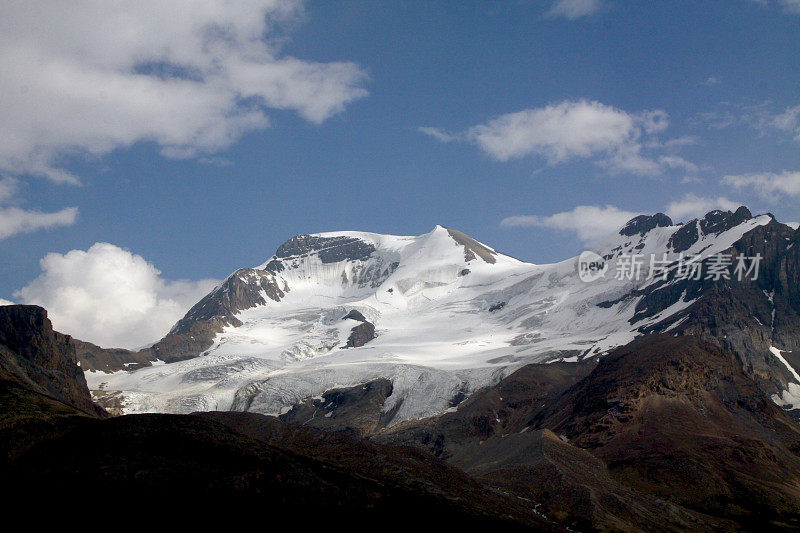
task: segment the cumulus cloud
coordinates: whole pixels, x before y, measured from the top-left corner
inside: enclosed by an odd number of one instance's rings
[[[632,218],[642,213],[622,210],[612,205],[603,206],[579,206],[570,211],[558,213],[550,216],[527,215],[507,217],[501,222],[501,226],[512,227],[542,227],[575,233],[582,242],[588,245],[597,244],[607,237],[617,232]]]
[[[722,178],[723,183],[730,185],[738,189],[746,188],[750,188],[764,198],[775,201],[780,195],[795,196],[800,195],[800,171],[784,171],[781,173],[768,173],[737,175],[728,175]]]
[[[22,233],[27,233],[43,229],[48,229],[75,224],[79,210],[75,207],[68,207],[56,212],[44,212],[37,210],[26,210],[18,207],[6,205],[17,193],[18,181],[12,178],[5,178],[0,180],[0,240]]]
[[[546,15],[550,17],[562,17],[573,20],[590,15],[598,11],[602,8],[602,2],[599,0],[555,0],[552,4]]]
[[[674,168],[678,159],[674,156],[660,161],[644,152],[649,149],[666,149],[666,144],[658,141],[656,135],[669,127],[669,116],[662,110],[652,110],[633,114],[596,101],[580,100],[562,102],[502,115],[461,132],[451,133],[432,127],[420,128],[420,131],[442,142],[464,141],[473,143],[493,159],[503,162],[532,156],[543,158],[550,166],[581,158],[597,158],[596,163],[612,173],[629,173],[639,175],[656,175]],[[690,165],[686,160],[680,160],[684,168]],[[669,149],[676,149],[677,144],[670,144]]]
[[[0,306],[14,305],[14,302],[0,298]]]
[[[710,197],[701,197],[690,193],[680,200],[669,203],[665,211],[674,221],[683,221],[703,216],[711,211],[717,210],[734,211],[742,204],[732,201],[724,197],[708,198]]]
[[[99,155],[142,141],[155,142],[168,157],[190,157],[223,149],[247,132],[269,126],[268,109],[292,110],[310,122],[319,123],[342,111],[347,104],[365,96],[366,73],[352,62],[316,62],[288,56],[281,51],[287,29],[303,18],[302,3],[289,0],[247,0],[238,2],[174,0],[166,2],[21,1],[11,0],[0,4],[0,115],[0,172],[41,176],[62,183],[78,183],[78,177],[58,166],[63,157],[78,154]]]
[[[15,292],[12,296],[23,303],[39,305],[47,309],[55,328],[60,331],[105,347],[137,348],[160,339],[189,308],[211,290],[218,282],[214,280],[186,281],[169,281],[162,278],[159,270],[140,256],[108,243],[97,243],[86,251],[74,250],[65,254],[51,253],[40,260],[42,273],[27,286]]]
[[[485,152],[500,162],[532,155],[542,156],[552,163],[562,162],[575,157],[587,157],[595,153],[610,150],[630,141],[635,135],[636,129],[634,117],[625,112],[599,102],[582,100],[577,102],[567,101],[541,108],[525,110],[500,116],[482,125],[477,125],[469,130],[468,135]]]

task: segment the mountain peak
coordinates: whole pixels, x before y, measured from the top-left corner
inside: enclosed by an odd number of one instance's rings
[[[478,257],[487,263],[492,264],[496,263],[496,258],[497,252],[465,234],[457,230],[450,228],[446,228],[437,225],[437,229],[441,227],[446,230],[451,238],[459,244],[463,246],[465,251],[465,259],[468,263]]]
[[[715,210],[708,213],[700,220],[700,229],[706,234],[711,233],[718,234],[733,228],[753,218],[751,212],[745,206],[741,206],[734,212],[729,211]]]
[[[668,227],[673,225],[673,221],[665,213],[657,213],[653,215],[640,215],[632,219],[621,229],[619,233],[624,236],[630,236],[647,233],[657,227]]]

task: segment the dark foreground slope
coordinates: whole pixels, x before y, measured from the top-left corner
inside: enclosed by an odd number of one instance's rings
[[[15,316],[13,328],[6,328],[1,352],[3,365],[16,371],[0,373],[0,478],[13,495],[4,497],[4,504],[46,510],[83,507],[90,516],[104,513],[136,521],[150,505],[167,506],[189,524],[230,514],[232,522],[254,514],[266,519],[280,513],[297,524],[363,525],[371,522],[421,527],[474,525],[508,529],[559,530],[539,517],[524,500],[504,494],[429,455],[412,449],[379,445],[351,437],[298,428],[268,417],[243,413],[215,413],[200,415],[144,415],[103,418],[104,412],[86,407],[86,384],[63,370],[64,338],[53,331],[42,309],[34,307],[15,306],[2,309],[4,316]],[[22,338],[35,340],[33,344],[5,342]],[[45,373],[54,383],[36,384]]]
[[[731,353],[692,336],[646,336],[607,355],[582,380],[553,365],[532,365],[522,369],[499,384],[464,403],[457,411],[429,420],[404,424],[375,436],[377,441],[418,445],[498,487],[541,504],[540,509],[551,518],[580,529],[654,531],[762,529],[793,530],[800,528],[800,427],[768,399]]]
[[[751,531],[800,529],[800,427],[774,404],[733,353],[695,336],[648,335],[594,362],[530,365],[460,403],[454,412],[385,429],[374,421],[380,416],[373,392],[337,391],[335,397],[343,409],[327,431],[250,413],[201,413],[193,415],[141,415],[110,418],[86,402],[88,392],[74,371],[69,339],[53,332],[41,308],[18,306],[3,310],[6,317],[0,349],[0,479],[15,495],[3,503],[48,509],[78,506],[119,518],[144,518],[149,505],[180,511],[178,519],[193,523],[228,517],[234,522],[245,516],[289,517],[295,526],[407,528],[473,528],[599,531]],[[377,382],[373,391],[379,398],[391,392]]]

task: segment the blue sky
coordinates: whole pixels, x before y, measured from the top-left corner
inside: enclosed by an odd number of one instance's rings
[[[47,2],[7,2],[0,10],[0,63],[0,123],[6,149],[0,148],[0,299],[55,305],[42,291],[58,292],[81,283],[39,262],[49,253],[83,252],[81,262],[95,243],[109,243],[147,263],[158,300],[174,280],[220,279],[238,267],[258,265],[285,239],[299,233],[352,229],[384,233],[422,234],[439,224],[455,227],[504,252],[532,262],[555,262],[579,253],[632,213],[664,211],[684,220],[714,208],[744,204],[785,221],[800,221],[800,4],[796,0],[664,1],[581,0],[494,2],[296,2],[252,0],[226,11],[210,1],[201,13],[180,6],[116,9],[86,5],[63,13]],[[177,307],[208,287],[198,284]]]

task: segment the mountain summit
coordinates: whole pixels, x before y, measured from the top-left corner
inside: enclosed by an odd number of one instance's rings
[[[590,283],[580,278],[578,258],[550,265],[534,265],[506,256],[458,231],[440,226],[418,237],[343,232],[300,235],[289,239],[258,267],[238,270],[193,307],[166,337],[147,350],[132,355],[129,362],[87,350],[81,352],[90,387],[113,396],[126,412],[187,412],[203,410],[239,410],[281,415],[334,389],[342,390],[387,380],[391,386],[374,386],[369,401],[378,406],[374,422],[379,427],[443,413],[473,393],[529,363],[588,361],[649,332],[681,332],[699,335],[733,351],[769,395],[786,407],[800,406],[800,385],[793,354],[800,348],[800,320],[798,232],[767,215],[753,217],[745,207],[733,212],[713,211],[702,218],[678,226],[664,214],[636,217],[593,253],[606,270]],[[736,264],[741,259],[759,258],[757,277],[748,262],[750,278],[737,280]]]

